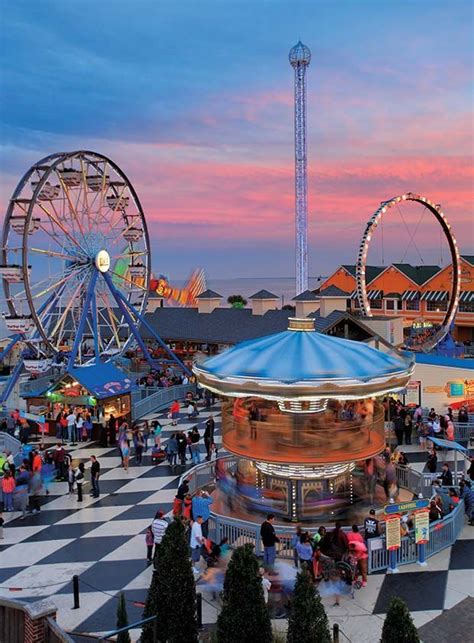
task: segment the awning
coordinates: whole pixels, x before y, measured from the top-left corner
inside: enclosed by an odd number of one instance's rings
[[[448,295],[447,291],[425,291],[421,296],[421,301],[434,302],[439,302],[447,300]]]
[[[75,379],[96,398],[101,399],[130,392],[138,387],[127,375],[110,362],[95,365],[71,368],[67,371],[69,375]]]
[[[408,290],[403,292],[402,297],[402,301],[412,301],[420,298],[420,292],[416,290]]]
[[[474,302],[474,291],[464,291],[460,293],[460,296],[459,301],[463,303],[465,303]]]
[[[441,447],[446,449],[459,451],[459,452],[468,454],[469,452],[467,448],[458,443],[454,441],[441,439],[433,437],[429,437],[428,440]]]
[[[367,295],[369,300],[380,299],[383,297],[383,291],[381,290],[368,290]],[[350,295],[350,299],[357,299],[357,290],[354,290]]]
[[[381,299],[383,296],[383,291],[381,290],[369,290],[367,294],[369,300]]]

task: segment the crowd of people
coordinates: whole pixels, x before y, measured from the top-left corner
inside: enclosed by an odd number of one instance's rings
[[[136,384],[142,387],[165,388],[181,385],[185,385],[190,383],[190,380],[185,373],[177,373],[169,367],[165,367],[161,369],[150,369],[149,372],[136,379]],[[193,378],[193,383],[195,382],[195,378]]]

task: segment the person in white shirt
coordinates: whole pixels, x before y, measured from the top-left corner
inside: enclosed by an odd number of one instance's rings
[[[67,416],[67,420],[68,438],[69,442],[72,443],[76,441],[76,416],[72,410],[71,410],[70,414]]]
[[[156,514],[151,526],[153,534],[155,547],[156,552],[156,547],[160,544],[168,526],[168,522],[164,519],[164,515],[163,511],[158,511]]]
[[[197,566],[200,560],[201,554],[201,549],[204,543],[204,540],[202,532],[202,523],[203,521],[202,516],[197,516],[196,520],[193,523],[191,531],[190,543],[191,553],[191,558],[193,565],[193,573],[198,574],[201,572]]]
[[[264,600],[266,605],[268,604],[269,592],[272,582],[264,576],[265,570],[265,569],[261,567],[259,571],[261,578],[264,595]]]

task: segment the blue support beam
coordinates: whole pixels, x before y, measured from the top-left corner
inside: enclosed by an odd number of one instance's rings
[[[3,404],[8,398],[12,392],[15,385],[18,380],[20,375],[23,368],[23,360],[24,359],[20,358],[8,380],[5,388],[2,392],[0,396],[0,403]]]
[[[143,316],[135,310],[135,309],[122,294],[121,292],[116,289],[110,277],[107,273],[102,273],[105,280],[125,317],[145,356],[152,368],[154,361],[145,345],[141,336],[130,314],[127,309],[127,306],[139,321],[144,325],[153,337],[168,354],[172,359],[188,376],[192,376],[192,373],[178,357],[173,352],[159,336]]]
[[[94,360],[96,365],[100,363],[99,342],[99,336],[97,310],[97,303],[95,291],[94,293],[91,302],[92,323],[93,327],[94,353]]]
[[[98,275],[98,271],[94,270],[87,289],[85,301],[76,335],[71,353],[70,353],[68,361],[68,369],[73,368],[75,359],[79,350],[83,335],[88,314],[92,299],[95,293],[95,287]]]
[[[10,338],[10,343],[4,348],[2,352],[0,352],[0,361],[3,361],[11,351],[17,343],[21,340],[22,336],[21,334],[16,334]]]

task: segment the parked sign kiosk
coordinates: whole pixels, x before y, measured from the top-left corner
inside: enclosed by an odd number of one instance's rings
[[[429,539],[429,522],[428,513],[429,500],[420,498],[413,501],[389,504],[384,507],[384,512],[386,516],[386,547],[389,552],[389,571],[392,573],[398,573],[397,562],[397,552],[401,545],[401,532],[400,527],[401,517],[401,513],[411,511],[415,512],[415,539],[418,546],[418,563],[423,566],[426,566],[425,555],[425,546]]]

